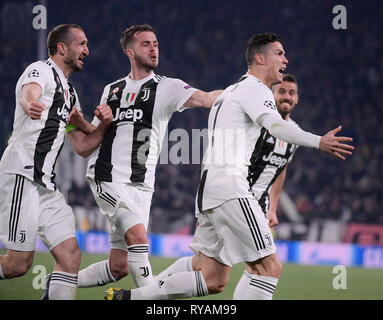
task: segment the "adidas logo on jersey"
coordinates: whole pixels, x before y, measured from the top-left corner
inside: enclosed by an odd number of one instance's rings
[[[273,155],[273,152],[270,152],[268,156],[264,155],[262,158],[262,160],[269,163],[269,164],[277,166],[279,168],[283,167],[286,165],[287,161],[288,160],[284,158],[279,156]]]
[[[129,121],[136,122],[143,119],[143,111],[140,109],[135,109],[117,108],[116,111],[116,113],[113,119],[113,121],[119,121],[117,122],[124,121]],[[127,111],[121,111],[121,109],[125,109]]]

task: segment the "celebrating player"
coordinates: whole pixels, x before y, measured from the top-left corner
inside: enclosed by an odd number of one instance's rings
[[[141,286],[149,284],[153,281],[151,266],[148,257],[149,250],[147,232],[151,200],[153,195],[155,169],[169,120],[175,111],[182,111],[188,107],[210,107],[216,98],[222,91],[204,92],[193,88],[182,80],[157,75],[152,71],[157,68],[159,60],[159,44],[155,33],[151,25],[134,25],[124,31],[121,38],[122,49],[130,60],[131,70],[127,76],[106,86],[101,98],[101,103],[107,103],[113,110],[113,121],[98,149],[89,160],[87,175],[96,201],[102,213],[108,217],[111,224],[110,240],[111,244],[109,259],[91,265],[79,272],[79,287],[97,286],[121,279],[130,272],[136,285]]]
[[[280,194],[286,177],[287,165],[291,162],[298,145],[291,144],[274,137],[267,131],[261,150],[257,158],[253,156],[249,170],[248,180],[254,196],[257,200],[269,222],[269,227],[275,226],[278,222],[276,213]],[[297,125],[289,116],[294,109],[299,100],[297,79],[293,76],[288,74],[283,74],[283,82],[272,86],[272,90],[276,103],[277,109],[283,119]],[[198,256],[194,255],[179,258],[171,265],[155,277],[156,280],[164,279],[177,272],[190,271],[196,271],[200,270],[200,264]],[[234,297],[240,299],[240,295],[242,291],[240,285],[245,280],[241,280],[237,286]],[[248,274],[246,270],[241,278],[245,279]]]
[[[128,290],[113,288],[107,289],[107,300],[163,299],[186,298],[222,292],[227,282],[232,264],[246,262],[250,276],[243,287],[243,298],[248,299],[271,299],[279,278],[282,266],[276,254],[276,249],[268,223],[263,212],[249,187],[250,169],[252,159],[257,159],[268,130],[272,136],[287,142],[317,149],[345,160],[344,155],[351,155],[353,147],[345,143],[353,140],[347,137],[337,137],[336,134],[341,130],[340,126],[321,137],[304,131],[282,118],[277,111],[271,90],[271,86],[282,82],[287,61],[280,36],[270,33],[254,35],[248,42],[246,52],[248,72],[235,83],[227,88],[216,100],[209,114],[209,144],[204,157],[200,184],[196,198],[197,213],[199,224],[192,241],[191,248],[200,257],[201,271],[178,272],[149,286]],[[244,145],[235,156],[229,154],[222,157],[221,152],[226,149],[234,150],[234,142]],[[225,134],[228,130],[231,134],[225,140]]]
[[[47,41],[49,57],[46,61],[35,62],[28,66],[17,82],[16,89],[16,106],[12,136],[0,162],[0,240],[7,249],[7,255],[0,255],[0,279],[8,279],[24,275],[32,265],[37,236],[38,234],[55,259],[55,267],[49,277],[49,290],[44,298],[51,299],[73,299],[76,291],[78,270],[80,265],[81,255],[75,235],[75,224],[72,209],[67,205],[63,196],[57,189],[54,180],[54,167],[60,151],[63,145],[68,119],[72,117],[85,126],[86,122],[80,113],[80,103],[74,87],[68,80],[70,73],[83,70],[84,60],[88,55],[87,39],[82,28],[76,25],[59,25],[49,33]],[[68,136],[75,150],[83,156],[89,155],[98,145],[112,119],[111,109],[106,105],[97,106],[96,113],[101,123],[87,135],[77,129],[68,132]]]

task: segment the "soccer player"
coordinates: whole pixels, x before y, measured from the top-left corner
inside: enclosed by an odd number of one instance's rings
[[[258,156],[251,159],[249,169],[248,181],[254,196],[257,200],[262,210],[269,222],[269,227],[277,226],[278,222],[276,213],[280,194],[286,177],[287,165],[291,162],[298,145],[291,144],[274,137],[267,131],[261,150]],[[272,90],[278,111],[281,115],[283,119],[297,125],[290,117],[291,112],[293,111],[299,99],[297,79],[293,76],[288,74],[284,74],[282,83],[273,85]],[[198,256],[194,255],[179,258],[171,265],[154,278],[156,280],[164,279],[177,272],[200,270],[200,264]],[[242,286],[238,285],[234,297],[240,299],[241,287]],[[248,275],[245,270],[243,278]],[[242,279],[238,284],[243,283]]]
[[[55,178],[54,167],[64,142],[65,133],[69,117],[86,126],[86,122],[80,113],[80,103],[74,87],[68,80],[70,73],[83,70],[84,60],[88,55],[87,39],[81,27],[69,24],[56,26],[48,35],[47,42],[49,57],[46,61],[38,61],[29,65],[18,80],[16,87],[16,104],[12,136],[0,162],[0,240],[7,249],[6,255],[0,255],[0,280],[23,276],[32,265],[37,236],[38,234],[55,259],[54,269],[50,276],[50,287],[46,297],[50,299],[73,299],[76,291],[77,277],[81,256],[75,235],[75,224],[72,209],[67,205],[63,196],[57,189],[54,179]],[[89,155],[98,145],[112,119],[111,110],[107,105],[96,107],[95,114],[100,118],[100,125],[87,135],[76,128],[68,132],[68,137],[76,151],[83,156]]]
[[[149,284],[153,281],[151,266],[148,257],[149,250],[147,232],[151,200],[154,189],[154,174],[169,120],[175,111],[182,111],[188,107],[210,107],[222,90],[213,91],[208,93],[193,88],[184,81],[155,74],[153,70],[157,68],[159,61],[159,44],[153,28],[149,25],[133,25],[122,32],[121,41],[122,49],[129,59],[131,68],[130,73],[125,77],[105,86],[100,102],[109,104],[113,112],[113,121],[100,146],[89,160],[87,176],[97,203],[102,213],[108,217],[111,225],[110,241],[111,245],[109,259],[91,265],[79,272],[79,287],[88,287],[101,285],[121,279],[130,273],[137,287]]]
[[[231,265],[241,262],[246,262],[251,276],[244,287],[243,298],[248,299],[271,299],[279,278],[282,266],[276,255],[276,248],[265,216],[249,187],[249,168],[252,157],[257,159],[268,130],[272,136],[287,142],[317,149],[345,160],[344,155],[352,155],[353,146],[347,144],[352,138],[335,136],[341,130],[340,126],[321,137],[304,131],[282,118],[277,111],[270,87],[282,82],[284,71],[288,62],[279,35],[267,33],[254,35],[248,42],[246,52],[248,72],[219,96],[211,109],[209,117],[209,144],[204,156],[201,179],[196,198],[196,203],[199,225],[192,240],[191,249],[200,257],[201,271],[178,272],[149,286],[128,290],[110,287],[105,298],[109,300],[162,299],[187,298],[222,292],[229,278]],[[232,151],[235,145],[239,145],[235,154]],[[229,149],[229,154],[224,153]]]

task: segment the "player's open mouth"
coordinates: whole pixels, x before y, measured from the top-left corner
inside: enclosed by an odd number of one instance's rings
[[[285,68],[281,68],[280,70],[279,68],[279,73],[283,74],[283,72],[287,69]]]

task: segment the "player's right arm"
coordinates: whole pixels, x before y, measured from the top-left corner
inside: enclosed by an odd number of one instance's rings
[[[42,113],[45,109],[46,105],[37,101],[40,97],[42,93],[42,89],[40,85],[34,82],[31,82],[24,85],[23,86],[20,100],[20,104],[25,112],[30,118],[34,120],[41,119]]]

